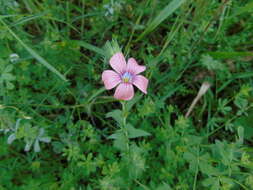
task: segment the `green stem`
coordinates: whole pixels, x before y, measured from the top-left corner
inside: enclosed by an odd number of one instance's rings
[[[31,119],[31,117],[26,115],[25,113],[16,107],[12,106],[10,106],[0,105],[0,109],[7,109],[5,108],[13,109],[20,114],[22,118],[27,119]]]
[[[122,106],[122,110],[123,118],[122,129],[124,133],[125,137],[127,141],[126,148],[127,146],[127,153],[130,157],[130,152],[129,139],[127,130],[126,126],[127,124],[126,122],[127,116],[125,103],[127,102],[123,101],[121,102]]]
[[[247,187],[238,181],[234,179],[232,179],[233,181],[239,185],[245,190],[249,190]]]
[[[127,157],[127,165],[128,165],[132,164],[130,162],[131,158],[130,153],[130,145],[128,144],[130,144],[127,128],[126,129],[127,124],[126,121],[127,117],[126,104],[125,106],[126,102],[125,101],[121,101],[122,107],[122,113],[123,117],[122,130],[125,136],[126,140],[126,151],[125,153]],[[128,176],[130,179],[130,172],[128,172]]]
[[[198,145],[197,154],[197,167],[196,167],[194,179],[193,190],[196,190],[197,178],[199,170],[199,147]]]

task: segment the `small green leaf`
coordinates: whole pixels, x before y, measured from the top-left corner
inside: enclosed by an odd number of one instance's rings
[[[226,99],[218,99],[218,111],[223,114],[225,115],[231,111],[233,109],[229,106],[227,106],[227,105],[229,101]]]
[[[128,137],[131,138],[135,138],[147,136],[150,136],[151,134],[143,130],[134,128],[134,127],[129,124],[127,124],[126,129],[127,127]]]
[[[123,131],[121,130],[117,132],[114,140],[114,147],[118,148],[119,150],[126,151],[127,149],[128,140]]]
[[[241,144],[243,144],[244,136],[244,128],[240,126],[239,126],[237,130],[239,139],[238,138],[238,143]]]
[[[246,99],[239,97],[235,99],[234,103],[238,108],[243,109],[248,105],[248,101]]]
[[[201,172],[207,175],[215,175],[215,176],[219,175],[219,171],[209,163],[208,164],[207,160],[202,159],[206,157],[202,157],[202,158],[199,163],[199,165]]]
[[[3,79],[7,81],[15,80],[15,76],[11,75],[13,74],[7,73],[3,73],[2,76]]]
[[[120,134],[121,133],[117,132],[113,134],[106,138],[111,139],[116,139],[120,137]]]
[[[5,73],[11,72],[13,69],[13,65],[8,65],[4,70]]]
[[[195,172],[198,166],[198,164],[197,159],[198,159],[193,153],[189,152],[185,152],[183,156],[186,161],[187,159],[187,163],[188,161],[190,165],[189,164],[189,168],[191,172]]]
[[[27,140],[24,150],[25,151],[27,152],[30,151],[31,145],[32,147],[33,141],[31,140]]]
[[[209,178],[205,179],[204,179],[202,183],[203,185],[207,187],[212,185],[214,182],[215,184],[216,178],[212,177]]]
[[[34,147],[34,152],[40,152],[41,148],[40,150],[39,140],[35,140]]]
[[[7,88],[9,90],[10,90],[14,89],[15,85],[14,87],[13,83],[9,82],[6,82]]]
[[[16,138],[16,137],[15,133],[13,133],[8,137],[7,142],[8,144],[12,144],[12,143]]]
[[[234,125],[237,126],[243,127],[244,131],[244,138],[248,139],[246,140],[251,140],[251,139],[253,136],[253,129],[252,125],[253,119],[253,111],[251,110],[248,114],[248,116],[242,116],[238,118],[234,121]]]
[[[207,69],[211,71],[227,71],[227,69],[225,65],[218,61],[213,59],[210,55],[202,55],[201,60],[201,65]]]
[[[159,185],[156,189],[157,190],[172,190],[172,188],[168,185],[170,184],[166,184],[164,181],[163,184]]]
[[[208,178],[206,179],[202,182],[204,186],[208,187],[211,186],[210,190],[220,190],[220,183],[218,178],[210,177],[212,178]]]
[[[123,122],[122,111],[120,110],[113,110],[113,111],[106,114],[106,115],[107,118],[111,117],[112,118],[121,126]]]
[[[43,137],[39,138],[39,141],[43,142],[48,143],[52,140],[51,139],[50,137]]]

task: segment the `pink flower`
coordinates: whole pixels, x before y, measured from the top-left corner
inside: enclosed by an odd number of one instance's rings
[[[110,70],[105,70],[102,74],[102,79],[104,83],[106,89],[109,90],[117,86],[114,95],[115,98],[121,100],[129,100],[133,98],[134,94],[134,90],[133,85],[140,89],[143,93],[147,94],[148,79],[145,77],[138,74],[146,70],[146,68],[147,67],[138,65],[138,64],[134,58],[129,58],[127,64],[124,55],[120,52],[118,52],[111,57],[109,62],[110,62],[111,67],[116,71]]]

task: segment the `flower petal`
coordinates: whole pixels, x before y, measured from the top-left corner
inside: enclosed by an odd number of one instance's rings
[[[149,82],[147,78],[141,75],[138,75],[134,77],[134,79],[133,84],[138,88],[144,93],[147,94],[147,90],[148,82]]]
[[[104,83],[106,89],[109,90],[113,88],[118,85],[121,81],[119,74],[111,70],[105,70],[102,74],[102,79]]]
[[[134,89],[132,84],[126,83],[122,83],[116,88],[114,96],[116,99],[123,100],[129,100],[133,98],[134,94]]]
[[[110,62],[109,60],[111,66],[116,72],[120,74],[124,72],[126,69],[126,61],[124,55],[120,52],[119,52],[115,54],[110,58]]]
[[[137,61],[133,58],[129,58],[131,59],[128,59],[127,66],[127,71],[128,71],[136,75],[146,70],[146,67],[144,66],[138,65]]]

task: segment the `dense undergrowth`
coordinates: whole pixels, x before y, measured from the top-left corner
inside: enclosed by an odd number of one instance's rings
[[[8,0],[0,0],[0,162],[0,190],[18,189],[33,190],[75,190],[85,189],[90,190],[181,190],[196,189],[226,190],[253,189],[253,97],[253,3],[249,0],[118,0],[24,0],[20,1]],[[112,45],[118,43],[127,57],[135,57],[139,64],[146,66],[145,76],[149,79],[148,95],[136,91],[134,99],[122,104],[112,97],[114,91],[106,91],[101,80],[101,73],[110,67],[108,63],[108,41],[112,41]],[[188,118],[185,115],[203,83],[211,85],[192,110]]]

